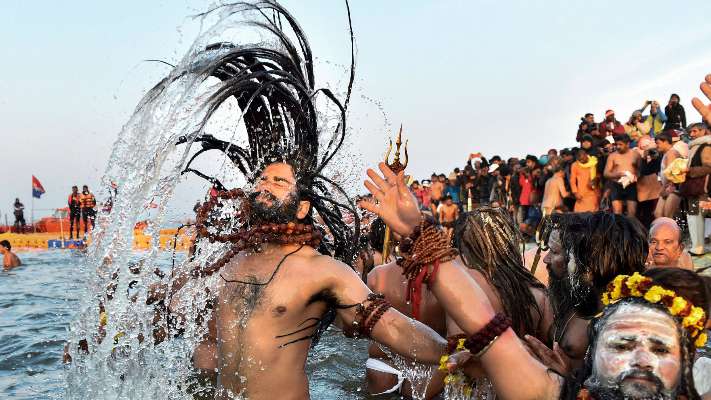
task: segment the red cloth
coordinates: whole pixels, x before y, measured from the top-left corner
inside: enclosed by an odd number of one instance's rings
[[[519,176],[519,185],[521,189],[519,200],[519,204],[523,206],[530,206],[531,204],[530,198],[533,190],[533,177],[522,172]]]
[[[412,315],[414,319],[419,320],[420,314],[420,309],[422,298],[422,287],[423,283],[430,285],[433,283],[439,267],[439,260],[436,260],[433,265],[432,273],[429,273],[429,268],[425,267],[420,270],[416,277],[408,281],[407,294],[407,300],[411,303]]]

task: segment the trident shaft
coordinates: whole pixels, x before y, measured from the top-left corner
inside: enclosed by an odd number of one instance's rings
[[[407,141],[405,142],[404,151],[404,165],[400,160],[400,154],[402,143],[402,123],[401,125],[395,142],[396,148],[394,155],[393,161],[391,164],[389,161],[390,154],[392,150],[392,140],[389,141],[389,145],[384,161],[392,171],[393,173],[397,174],[406,169],[409,159],[407,148]],[[384,264],[391,253],[391,232],[390,227],[386,225],[384,237],[382,258]]]

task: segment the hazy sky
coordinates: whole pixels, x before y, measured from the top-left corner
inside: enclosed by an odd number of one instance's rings
[[[656,99],[665,105],[672,91],[680,95],[690,122],[699,119],[689,102],[705,73],[711,72],[710,1],[669,2],[643,1],[400,1],[352,0],[351,9],[357,44],[357,80],[351,124],[357,132],[358,150],[369,164],[381,158],[388,138],[401,122],[410,141],[411,171],[418,178],[435,171],[447,172],[462,164],[470,151],[507,156],[544,153],[550,147],[572,146],[580,115],[592,111],[598,120],[609,107],[617,111],[618,119],[624,120],[647,99]],[[16,196],[30,209],[32,173],[40,179],[48,193],[34,203],[37,210],[64,206],[71,184],[97,186],[115,138],[143,93],[168,72],[163,66],[142,61],[155,58],[173,62],[180,58],[197,34],[197,23],[188,17],[209,8],[209,2],[179,0],[102,2],[90,1],[0,1],[0,35],[3,45],[0,66],[0,165],[3,175],[0,193],[0,213],[8,213]],[[309,37],[319,67],[331,68],[349,63],[349,46],[344,3],[336,0],[286,0],[282,2],[297,18]]]

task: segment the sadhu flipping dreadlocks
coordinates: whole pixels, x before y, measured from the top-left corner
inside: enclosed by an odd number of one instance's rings
[[[345,108],[329,90],[314,90],[313,60],[308,42],[292,16],[278,4],[268,0],[252,4],[240,3],[229,7],[254,11],[265,18],[251,23],[273,35],[279,41],[279,51],[261,46],[250,47],[221,44],[208,49],[193,73],[219,78],[223,83],[209,99],[207,119],[227,98],[235,98],[239,104],[248,136],[248,145],[243,147],[223,142],[209,136],[198,137],[205,149],[217,149],[226,153],[254,188],[224,190],[197,210],[197,236],[204,240],[230,243],[231,247],[217,262],[197,267],[188,274],[195,278],[217,275],[210,326],[214,328],[194,359],[199,367],[218,369],[216,398],[248,397],[252,399],[308,399],[308,385],[304,367],[309,347],[334,318],[349,335],[373,338],[401,354],[434,364],[444,352],[447,342],[424,325],[410,320],[390,307],[381,297],[373,294],[345,262],[351,262],[358,242],[357,231],[344,223],[344,213],[357,213],[352,204],[338,202],[327,188],[341,189],[321,173],[345,140]],[[325,95],[340,109],[342,118],[337,131],[324,150],[319,148],[320,126],[314,99],[317,94]],[[282,30],[282,20],[298,40],[294,44]],[[169,297],[184,284],[184,276],[175,280]],[[180,312],[180,303],[172,302],[171,311]],[[222,187],[218,180],[209,178],[215,186]],[[324,229],[314,223],[317,218],[322,221]],[[235,212],[219,212],[234,206]]]

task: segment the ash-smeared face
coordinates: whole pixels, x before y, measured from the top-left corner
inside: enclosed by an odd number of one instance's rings
[[[250,209],[252,214],[250,218],[258,221],[270,223],[287,223],[296,219],[300,202],[295,177],[291,166],[284,163],[274,163],[267,166],[262,172],[257,180],[254,192],[249,195]]]
[[[593,374],[586,384],[592,391],[601,393],[601,398],[652,399],[675,399],[681,381],[682,365],[682,355],[679,331],[673,318],[663,311],[647,306],[636,304],[623,304],[606,321],[596,340],[593,364]]]
[[[567,257],[565,253],[561,239],[560,231],[556,229],[551,232],[548,242],[549,251],[544,258],[544,262],[548,270],[549,275],[555,280],[561,280],[565,278],[566,270]]]

